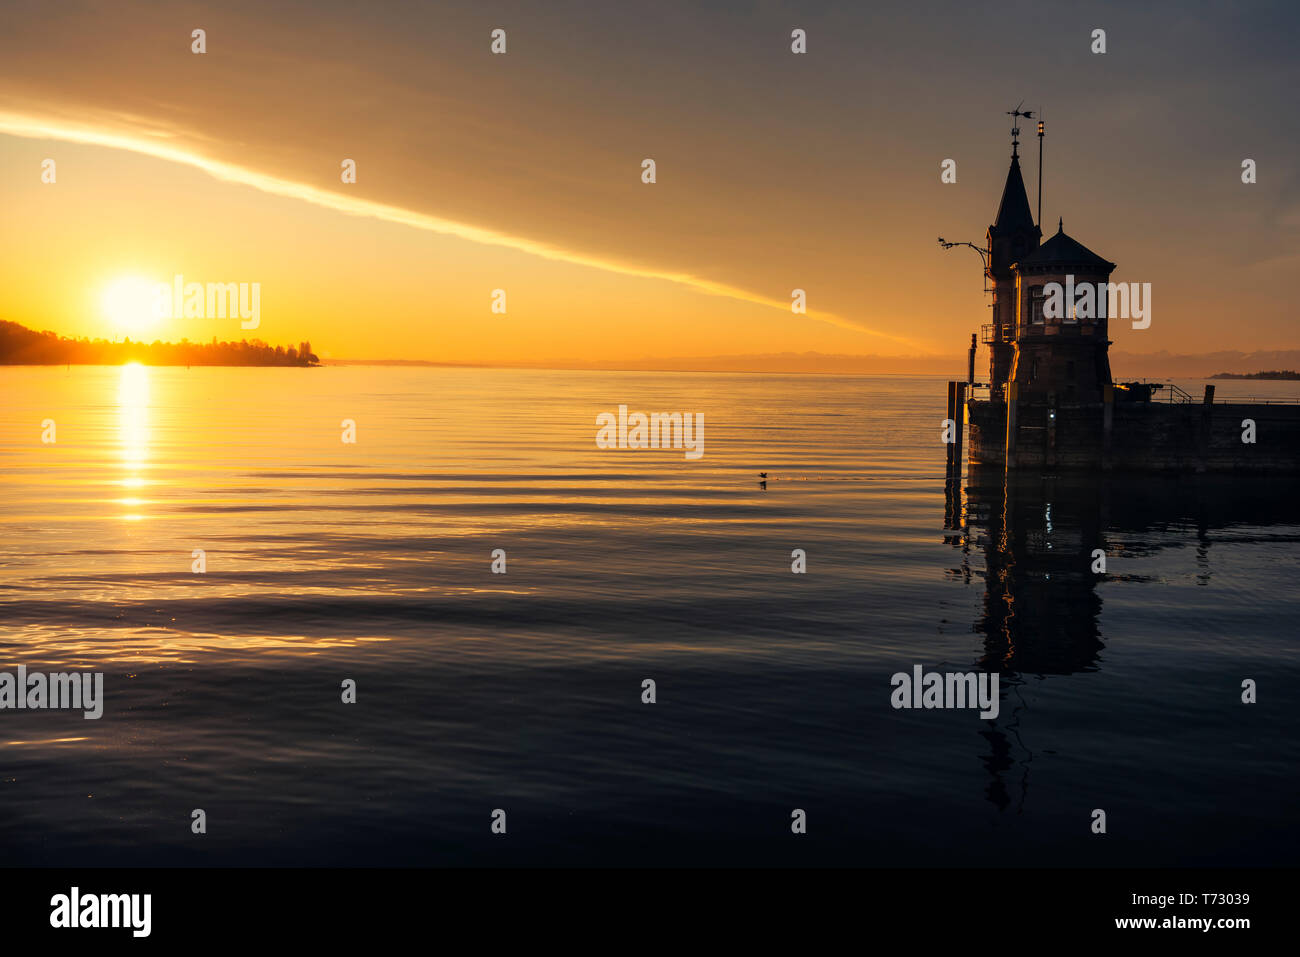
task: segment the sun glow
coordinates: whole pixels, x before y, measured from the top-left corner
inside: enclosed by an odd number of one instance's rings
[[[115,279],[104,288],[101,297],[101,312],[116,334],[126,336],[139,336],[148,332],[157,325],[159,318],[155,306],[155,294],[157,283],[138,276],[128,276]]]
[[[222,181],[247,185],[274,196],[286,197],[351,215],[364,216],[421,230],[458,237],[477,244],[513,249],[548,260],[563,262],[616,274],[673,283],[706,295],[722,297],[775,309],[794,319],[789,299],[767,295],[689,273],[607,258],[599,254],[557,247],[541,240],[517,236],[401,207],[361,198],[256,171],[191,152],[165,140],[176,139],[177,131],[159,129],[133,132],[91,128],[0,112],[0,134],[83,143],[130,151],[197,168]],[[881,331],[861,321],[811,307],[797,318],[819,322],[914,347],[915,341],[893,333]]]

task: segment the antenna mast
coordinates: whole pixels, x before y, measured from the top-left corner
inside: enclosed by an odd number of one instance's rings
[[[1038,188],[1038,223],[1041,232],[1041,210],[1042,188],[1043,143],[1045,129],[1045,125],[1041,117],[1038,123],[1037,134],[1039,141]]]

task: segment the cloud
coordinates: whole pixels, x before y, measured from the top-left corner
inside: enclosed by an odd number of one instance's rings
[[[375,201],[356,198],[216,160],[170,144],[176,134],[156,126],[127,132],[93,128],[64,120],[46,121],[11,113],[0,113],[0,133],[27,138],[51,139],[133,152],[196,168],[221,181],[252,187],[268,194],[302,201],[348,215],[362,216],[467,240],[479,244],[507,248],[550,260],[573,264],[636,278],[670,282],[706,295],[717,296],[789,312],[791,302],[759,295],[740,288],[687,273],[666,271],[604,258]],[[917,346],[914,341],[870,328],[862,323],[827,311],[809,309],[802,318],[822,322],[909,347]]]

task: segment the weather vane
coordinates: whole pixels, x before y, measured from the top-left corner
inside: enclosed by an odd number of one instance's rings
[[[1018,121],[1020,117],[1028,118],[1032,119],[1034,115],[1033,111],[1021,111],[1020,107],[1023,106],[1023,100],[1011,111],[1006,111],[1006,115],[1013,115],[1013,126],[1011,131],[1013,139],[1013,158],[1018,156],[1018,138],[1020,131]]]

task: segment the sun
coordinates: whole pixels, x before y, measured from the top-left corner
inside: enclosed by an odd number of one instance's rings
[[[147,332],[158,323],[160,316],[156,304],[157,283],[138,276],[125,276],[113,280],[104,288],[101,298],[101,310],[104,317],[112,326],[117,335],[137,336]]]

